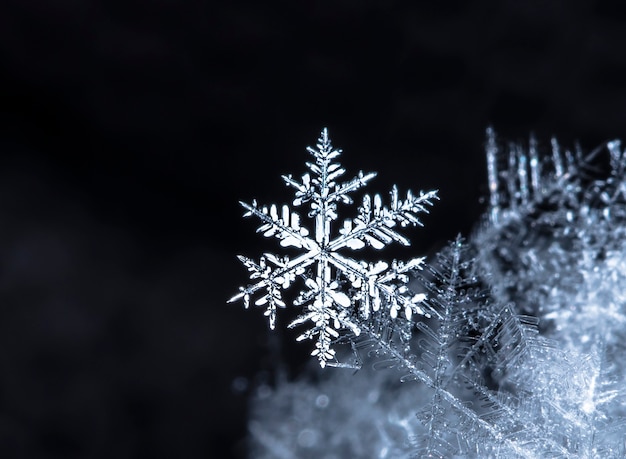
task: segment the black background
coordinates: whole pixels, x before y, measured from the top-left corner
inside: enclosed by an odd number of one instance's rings
[[[0,4],[0,450],[1,457],[58,458],[219,458],[244,457],[246,381],[255,382],[261,369],[272,369],[275,353],[307,359],[308,345],[288,343],[287,350],[270,352],[266,322],[261,312],[225,302],[248,277],[234,256],[241,253],[254,257],[280,247],[262,242],[252,221],[242,220],[238,200],[287,203],[291,196],[279,175],[304,173],[305,146],[314,144],[322,127],[327,126],[351,177],[360,169],[380,172],[369,190],[384,193],[396,182],[401,190],[439,189],[441,200],[425,218],[426,228],[408,231],[414,246],[394,254],[406,258],[425,253],[460,232],[468,234],[484,206],[478,200],[486,191],[483,153],[484,129],[491,123],[505,140],[525,140],[533,130],[545,148],[552,134],[571,145],[577,139],[586,150],[605,140],[624,136],[626,115],[626,10],[604,1],[516,1],[398,2],[390,0],[276,1],[222,2],[167,0],[121,2],[5,0]]]

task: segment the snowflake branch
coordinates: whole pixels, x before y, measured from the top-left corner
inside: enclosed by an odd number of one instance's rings
[[[380,195],[375,195],[373,213],[370,198],[366,195],[363,204],[359,209],[361,215],[352,220],[347,220],[341,235],[329,243],[329,250],[334,251],[347,246],[354,249],[358,249],[365,246],[364,240],[377,249],[381,249],[386,245],[394,241],[406,246],[410,246],[410,240],[391,229],[399,221],[401,226],[422,226],[421,222],[416,215],[421,212],[428,213],[427,206],[433,206],[432,199],[438,199],[437,189],[426,193],[420,192],[419,196],[415,197],[408,191],[406,201],[397,201],[397,190],[395,185],[391,193],[393,198],[391,208],[381,207]],[[352,228],[353,223],[357,225]]]
[[[513,438],[507,438],[504,432],[499,428],[498,424],[493,424],[484,419],[472,410],[461,400],[443,386],[438,387],[437,383],[425,372],[419,368],[418,364],[405,356],[389,342],[380,338],[378,334],[368,327],[364,325],[361,329],[363,335],[368,336],[383,353],[388,355],[399,367],[408,371],[409,374],[401,379],[405,382],[412,379],[422,383],[431,389],[437,389],[439,396],[452,407],[471,425],[477,427],[482,431],[488,434],[496,443],[507,446],[522,458],[533,458],[537,457],[535,453],[527,449],[524,444],[519,443]]]
[[[312,238],[307,237],[308,230],[299,226],[299,217],[293,219],[293,216],[298,216],[295,213],[291,214],[291,220],[297,227],[287,226],[286,222],[289,218],[288,209],[285,205],[283,208],[283,218],[279,220],[275,204],[269,210],[265,207],[260,211],[254,201],[252,205],[240,201],[240,205],[248,211],[243,215],[246,217],[253,215],[257,217],[267,225],[259,227],[258,232],[264,232],[265,237],[274,236],[282,240],[280,245],[295,245],[296,247],[303,248],[313,251],[319,251],[319,247]]]

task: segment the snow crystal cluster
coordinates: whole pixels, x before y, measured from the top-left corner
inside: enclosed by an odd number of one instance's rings
[[[554,138],[547,149],[532,137],[526,145],[500,142],[490,127],[486,143],[489,207],[471,236],[455,238],[433,258],[371,262],[356,259],[355,253],[368,246],[379,250],[392,243],[410,244],[402,229],[421,224],[419,217],[437,200],[437,191],[400,194],[394,186],[387,206],[379,195],[363,197],[354,217],[339,222],[340,205],[353,204],[353,193],[368,183],[376,174],[360,172],[348,182],[337,181],[346,172],[335,159],[340,155],[323,129],[316,148],[307,148],[314,159],[301,179],[283,175],[284,182],[296,191],[292,207],[241,203],[247,214],[260,220],[259,232],[298,252],[296,256],[265,254],[257,261],[240,255],[252,281],[230,300],[262,307],[272,329],[277,324],[277,308],[295,307],[300,315],[288,325],[307,327],[297,340],[312,340],[318,368],[292,381],[278,377],[275,387],[252,398],[250,419],[251,457],[260,458],[611,458],[626,457],[626,155],[618,141],[612,141],[585,155],[580,148],[563,149]],[[284,299],[283,292],[294,287],[299,293],[294,301]],[[310,227],[293,208],[306,206]],[[349,367],[354,370],[320,370],[319,366]]]

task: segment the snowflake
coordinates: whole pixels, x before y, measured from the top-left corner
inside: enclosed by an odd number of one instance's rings
[[[400,261],[371,263],[355,260],[340,253],[342,249],[358,250],[368,245],[378,250],[395,241],[409,247],[410,241],[395,230],[395,226],[422,225],[416,214],[427,212],[427,208],[437,196],[437,191],[421,192],[416,196],[409,191],[405,200],[399,199],[396,186],[391,189],[391,207],[384,206],[380,195],[365,195],[355,218],[345,220],[342,227],[334,234],[331,227],[338,218],[337,203],[351,204],[354,200],[348,195],[366,184],[377,174],[360,172],[353,179],[342,183],[335,181],[346,172],[339,163],[333,162],[342,152],[332,147],[327,130],[323,129],[316,148],[307,147],[316,162],[306,164],[310,172],[303,175],[299,182],[290,175],[282,177],[287,185],[295,189],[294,207],[309,204],[310,210],[307,216],[314,221],[313,234],[301,224],[301,217],[286,204],[280,209],[275,205],[259,207],[255,200],[250,204],[240,203],[247,211],[244,216],[255,216],[263,222],[258,229],[264,236],[278,238],[281,246],[301,249],[302,253],[294,258],[265,253],[258,262],[244,256],[237,257],[247,268],[254,283],[243,287],[229,302],[242,299],[247,309],[254,293],[264,291],[254,304],[264,308],[271,330],[275,327],[277,309],[286,306],[281,294],[298,278],[303,279],[305,288],[294,301],[294,305],[306,308],[288,327],[310,323],[310,328],[297,338],[298,341],[316,338],[317,342],[311,355],[316,356],[321,366],[337,364],[333,344],[345,330],[357,337],[361,331],[360,324],[374,313],[385,312],[394,321],[401,312],[409,322],[413,314],[428,315],[420,305],[425,298],[425,294],[415,294],[408,288],[409,272],[422,268],[423,258],[415,258],[407,262]]]

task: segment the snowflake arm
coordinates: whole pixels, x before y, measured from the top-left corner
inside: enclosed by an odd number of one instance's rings
[[[264,314],[268,317],[270,329],[275,329],[276,307],[286,307],[280,293],[282,289],[287,289],[297,276],[303,273],[306,267],[314,263],[315,259],[306,254],[290,261],[288,257],[278,258],[271,254],[264,254],[258,263],[240,254],[237,258],[249,269],[251,279],[261,279],[258,283],[244,287],[240,287],[240,292],[227,302],[233,302],[243,298],[245,309],[249,307],[251,295],[264,288],[268,291],[254,302],[258,306],[268,305]],[[267,264],[268,259],[273,264],[273,268]]]
[[[256,231],[261,232],[265,237],[269,237],[273,236],[281,240],[281,246],[293,246],[299,248],[304,248],[312,252],[320,249],[314,240],[308,237],[309,232],[307,229],[300,226],[300,217],[296,212],[290,212],[288,205],[282,205],[282,210],[281,217],[279,218],[276,204],[269,207],[259,208],[254,200],[251,206],[243,201],[239,203],[248,211],[243,215],[246,217],[253,215],[259,218],[263,223]]]
[[[401,261],[394,260],[390,268],[386,262],[380,261],[374,264],[364,262],[360,263],[334,252],[329,261],[340,270],[344,271],[352,286],[357,292],[354,296],[354,301],[360,305],[359,312],[362,318],[368,319],[372,311],[377,312],[383,303],[388,304],[390,316],[395,320],[400,309],[404,308],[406,320],[411,320],[412,314],[429,315],[419,304],[426,298],[424,294],[413,294],[406,285],[409,280],[409,272],[421,269],[425,258],[415,258],[406,263]]]
[[[373,209],[369,195],[364,196],[363,205],[359,207],[359,216],[351,220],[346,220],[340,236],[333,240],[329,245],[330,251],[335,251],[343,247],[347,246],[353,249],[360,249],[368,243],[376,249],[381,249],[388,244],[395,241],[409,247],[410,242],[407,238],[392,229],[399,221],[401,228],[408,225],[423,226],[417,215],[422,212],[428,213],[426,206],[431,206],[434,199],[438,199],[436,190],[425,193],[421,192],[419,196],[414,196],[409,189],[406,200],[398,200],[398,189],[394,186],[391,192],[392,201],[390,209],[382,205],[381,195],[375,195]]]

